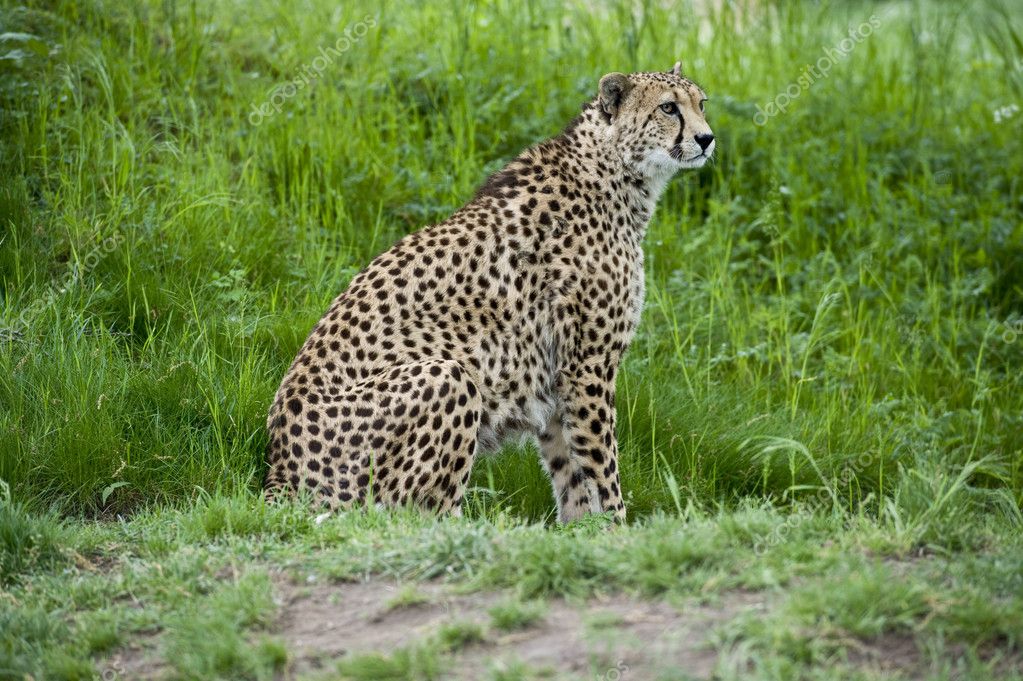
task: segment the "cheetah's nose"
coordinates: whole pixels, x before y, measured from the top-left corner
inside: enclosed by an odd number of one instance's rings
[[[713,134],[704,133],[704,134],[695,135],[694,139],[700,146],[703,151],[706,151],[715,138]]]

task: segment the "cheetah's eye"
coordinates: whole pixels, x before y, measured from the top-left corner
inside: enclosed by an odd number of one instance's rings
[[[706,99],[701,99],[699,103],[699,108],[701,112],[704,112]]]
[[[675,103],[671,102],[660,105],[660,109],[666,114],[671,115],[677,115],[679,111]]]

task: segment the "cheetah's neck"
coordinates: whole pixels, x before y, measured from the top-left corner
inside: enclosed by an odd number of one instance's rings
[[[562,196],[573,202],[579,199],[601,217],[596,228],[606,232],[605,236],[614,241],[625,241],[637,252],[641,252],[641,242],[658,200],[670,176],[655,168],[647,172],[629,170],[615,141],[613,129],[594,101],[584,106],[583,110],[559,135],[528,149],[491,177],[479,189],[473,203],[492,197],[500,202],[526,202],[535,205],[541,194],[547,194],[560,206]],[[556,189],[561,193],[557,197],[551,193]]]
[[[622,213],[637,242],[642,240],[657,203],[672,175],[654,167],[646,171],[628,169],[619,149],[611,126],[595,100],[584,106],[583,110],[560,135],[550,141],[560,152],[574,161],[579,171],[566,179],[576,182],[593,201],[606,204],[615,219]]]

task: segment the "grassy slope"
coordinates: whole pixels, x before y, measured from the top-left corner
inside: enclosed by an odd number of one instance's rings
[[[481,586],[510,586],[541,596],[616,587],[648,594],[740,587],[782,589],[785,601],[766,621],[737,623],[721,643],[768,678],[814,677],[878,631],[911,634],[940,679],[952,650],[984,679],[970,652],[1020,649],[1020,505],[1023,500],[1023,233],[1021,197],[1023,114],[997,111],[1020,100],[1023,16],[986,2],[952,14],[942,4],[788,6],[742,19],[726,11],[702,21],[677,8],[501,3],[479,6],[357,3],[126,3],[92,0],[0,8],[0,32],[30,32],[41,40],[0,36],[0,80],[0,473],[16,501],[0,494],[1,670],[85,678],[121,642],[156,632],[160,653],[182,676],[207,677],[210,658],[229,676],[269,675],[285,655],[272,639],[225,635],[209,639],[217,654],[189,656],[207,631],[266,630],[273,617],[265,566],[282,560],[337,576],[374,570],[421,577],[439,566],[459,566]],[[649,295],[643,323],[619,383],[624,486],[637,525],[610,536],[584,527],[563,532],[518,524],[550,513],[550,490],[529,450],[479,464],[465,522],[358,514],[314,527],[303,509],[263,509],[250,493],[258,485],[266,405],[304,335],[345,281],[387,243],[459,207],[485,175],[525,145],[558,131],[608,70],[667,68],[677,57],[712,96],[707,112],[720,142],[717,164],[673,182],[648,235]],[[876,31],[780,115],[757,127],[752,115],[872,13],[882,20]],[[369,14],[374,25],[272,116],[253,125],[251,109]],[[938,554],[895,578],[889,558],[921,553]],[[139,512],[131,521],[93,525],[74,517]],[[216,593],[206,610],[195,598]]]
[[[562,8],[501,3],[476,8],[312,2],[298,11],[272,4],[102,3],[95,0],[2,10],[5,29],[37,33],[54,53],[5,63],[2,172],[0,275],[6,341],[0,347],[0,475],[22,494],[76,510],[128,511],[144,501],[189,499],[199,490],[252,487],[265,443],[264,412],[280,377],[313,322],[348,278],[386,244],[460,206],[486,174],[525,145],[559,130],[605,71],[667,67],[678,55],[710,94],[709,116],[721,141],[718,164],[674,181],[651,227],[648,243],[650,303],[620,383],[625,486],[634,514],[674,506],[668,475],[696,502],[751,495],[780,497],[794,485],[830,485],[848,506],[889,494],[901,470],[950,470],[983,459],[969,481],[1017,506],[1023,494],[1023,328],[1021,322],[1021,114],[996,123],[992,111],[1019,99],[1019,52],[1006,37],[1023,19],[980,6],[953,17],[928,5],[791,7],[746,19],[742,40],[726,38],[738,18],[726,12],[701,24],[686,11]],[[529,455],[479,467],[476,484],[532,518],[548,512],[551,502],[537,466]],[[752,114],[873,14],[880,26],[782,114],[757,127]],[[366,33],[258,126],[250,115],[276,85],[309,70],[315,56],[366,21]]]

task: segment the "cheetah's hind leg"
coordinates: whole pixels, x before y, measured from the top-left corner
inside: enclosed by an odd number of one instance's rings
[[[291,398],[276,426],[290,435],[289,446],[270,459],[279,467],[268,475],[267,482],[286,480],[290,489],[313,489],[332,509],[370,501],[392,507],[410,503],[443,513],[459,508],[475,454],[482,400],[474,383],[457,361],[425,360],[387,368],[336,396],[312,395]]]

